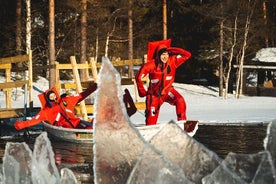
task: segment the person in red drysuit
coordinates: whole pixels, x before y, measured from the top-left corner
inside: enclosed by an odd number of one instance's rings
[[[95,83],[84,91],[77,95],[69,96],[62,96],[60,97],[55,87],[54,87],[39,95],[39,98],[42,104],[42,108],[40,112],[35,116],[31,119],[26,121],[17,120],[13,126],[18,130],[20,130],[32,126],[39,124],[42,121],[49,121],[47,122],[56,126],[61,126],[67,128],[92,129],[92,122],[88,122],[81,119],[75,115],[74,107],[97,89],[97,84]],[[137,110],[133,101],[128,91],[125,89],[126,94],[124,96],[124,101],[127,107],[127,111],[130,116],[134,114]]]
[[[47,121],[51,124],[58,126],[61,126],[67,128],[92,128],[92,123],[83,121],[78,117],[75,114],[74,108],[79,102],[83,100],[97,89],[97,84],[95,83],[84,91],[77,95],[68,96],[64,95],[60,96],[57,91],[55,87],[54,87],[39,95],[38,96],[42,104],[42,108],[40,112],[31,119],[26,121],[17,120],[14,125],[17,130],[20,130],[28,127],[37,125],[42,121]]]
[[[172,84],[174,83],[176,70],[177,68],[191,57],[191,53],[183,49],[174,47],[170,47],[171,40],[157,41],[154,50],[152,47],[148,49],[148,55],[147,62],[142,65],[135,77],[137,85],[138,91],[140,97],[146,97],[146,108],[145,113],[146,121],[146,125],[156,125],[161,105],[166,102],[176,107],[177,120],[186,120],[186,104],[185,100],[180,93],[175,90]],[[145,76],[149,76],[150,82],[147,91],[145,88],[142,80]]]

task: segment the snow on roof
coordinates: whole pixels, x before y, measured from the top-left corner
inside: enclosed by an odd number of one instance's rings
[[[276,64],[276,47],[273,47],[269,48],[264,48],[260,50],[256,53],[256,57],[252,59],[255,61],[266,62],[275,62]]]

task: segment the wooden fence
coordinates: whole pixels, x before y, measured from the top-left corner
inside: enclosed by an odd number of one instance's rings
[[[11,94],[12,88],[21,87],[24,85],[27,85],[29,92],[28,91],[29,97],[30,107],[32,107],[33,98],[32,85],[32,60],[32,56],[31,51],[29,55],[19,55],[17,56],[4,58],[0,58],[0,70],[4,70],[5,72],[5,74],[6,82],[2,83],[0,83],[0,90],[2,90],[5,92],[6,102],[6,108],[11,108]],[[21,81],[15,81],[15,82],[11,80],[11,74],[12,64],[22,63],[23,62],[27,62],[28,64],[28,70],[23,72],[25,72],[25,79]],[[0,117],[1,119],[1,115]]]
[[[60,83],[60,70],[71,70],[85,69],[87,74],[90,68],[91,69],[93,80],[97,81],[98,70],[101,66],[101,63],[96,63],[93,58],[89,58],[89,63],[81,64],[76,64],[74,56],[70,57],[71,64],[59,64],[57,61],[55,65],[56,73],[56,88],[59,90],[64,89],[64,90],[68,89],[87,88],[89,84],[89,81],[81,83],[81,86],[78,86],[78,82],[72,83]],[[24,109],[22,108],[11,108],[11,88],[17,87],[21,87],[26,84],[28,84],[28,89],[29,94],[32,93],[32,80],[24,80],[15,82],[7,81],[3,83],[0,83],[0,89],[6,91],[6,109],[0,109],[0,119],[2,118],[19,117],[23,115]],[[17,56],[8,58],[4,58],[0,59],[0,70],[5,68],[6,78],[10,80],[10,74],[12,65],[10,64],[12,63],[26,61],[31,61],[31,56],[26,55],[24,56]],[[138,96],[134,79],[130,78],[122,78],[121,84],[124,85],[129,84],[133,84],[135,89],[135,101],[137,109],[145,109],[145,102],[138,102],[137,98]],[[143,63],[142,59],[134,59],[130,60],[125,60],[113,61],[112,63],[114,67],[121,67],[133,65],[140,65]],[[85,111],[90,112],[94,112],[94,106],[91,104],[85,104]],[[76,109],[77,114],[82,115],[84,110],[81,106],[77,106]],[[28,71],[36,70],[36,67],[34,67],[30,64]],[[39,111],[40,109],[39,107],[31,108],[35,111]],[[32,110],[27,109],[27,114]],[[75,81],[78,79],[74,76]],[[46,66],[45,69],[50,68]],[[33,98],[28,98],[31,100]]]

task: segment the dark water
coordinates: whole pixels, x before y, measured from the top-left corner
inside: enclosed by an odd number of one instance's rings
[[[221,125],[201,125],[198,130],[194,138],[211,150],[218,154],[221,158],[225,158],[226,155],[230,152],[238,153],[243,154],[251,154],[259,152],[264,150],[263,144],[264,139],[266,136],[267,125],[262,123],[258,124],[238,125],[227,125],[229,126]]]
[[[263,141],[266,135],[267,124],[260,123],[259,124],[239,125],[200,125],[198,130],[194,138],[205,146],[212,151],[218,154],[221,158],[225,158],[226,155],[230,152],[248,154],[256,153],[263,150]],[[64,167],[70,168],[75,174],[78,180],[84,183],[93,183],[93,144],[81,144],[61,142],[56,141],[50,139],[55,155],[55,160],[58,167],[60,169]],[[5,146],[6,142],[26,142],[32,150],[35,139],[40,133],[30,135],[22,133],[14,132],[12,139],[3,134],[9,132],[11,133],[13,129],[8,127],[5,128],[1,127],[0,152],[1,159],[4,154]]]

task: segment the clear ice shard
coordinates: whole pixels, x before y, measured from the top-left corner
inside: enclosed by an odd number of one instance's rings
[[[47,136],[47,132],[43,132],[36,138],[34,146],[32,161],[32,171],[33,183],[51,183],[55,184],[56,183],[60,183],[60,176],[57,168],[55,164],[54,155],[54,154],[50,141]]]
[[[154,146],[158,150],[159,150],[171,160],[175,164],[179,166],[183,171],[187,178],[191,181],[195,183],[201,183],[201,179],[206,175],[211,173],[222,161],[216,154],[208,149],[203,145],[190,136],[178,126],[175,122],[171,121],[162,127],[163,128],[149,140],[150,144]]]
[[[6,145],[5,151],[3,159],[3,183],[7,184],[22,183],[31,183],[32,179],[31,173],[32,161],[32,152],[29,147],[26,143],[14,143],[8,142]]]
[[[253,184],[257,183],[268,184],[276,182],[275,177],[275,170],[272,162],[270,153],[266,151],[261,152],[254,154],[238,154],[230,152],[220,166],[215,169],[211,174],[203,178],[203,183],[211,183],[215,182],[230,183],[249,183]]]
[[[93,132],[94,136],[94,143],[93,147],[94,159],[94,183],[126,183],[128,177],[137,160],[138,156],[141,154],[145,141],[138,131],[131,123],[123,103],[120,75],[119,74],[107,58],[102,58],[102,65],[99,74],[99,80],[95,103],[95,111],[94,128]]]
[[[21,143],[15,143],[7,142],[5,152],[3,159],[3,183],[8,184],[20,183],[45,184],[49,183],[58,184],[60,183],[60,176],[57,168],[55,164],[54,155],[53,148],[52,150],[51,144],[47,136],[47,132],[42,132],[36,139],[34,144],[34,148],[33,153],[25,142]]]
[[[269,151],[271,155],[274,167],[275,169],[276,167],[276,120],[275,120],[271,122],[270,122],[267,129],[267,134],[265,139],[264,140],[264,146],[265,150]]]
[[[61,171],[61,184],[77,184],[78,182],[73,172],[71,172],[73,171],[67,168],[62,168]]]
[[[178,166],[174,164],[164,155],[158,151],[153,147],[149,145],[144,148],[142,155],[139,158],[128,179],[127,184],[150,184],[148,183],[155,184],[153,183],[160,184],[183,184],[183,183],[187,184],[192,183],[192,182],[188,180],[183,172],[183,170]]]

